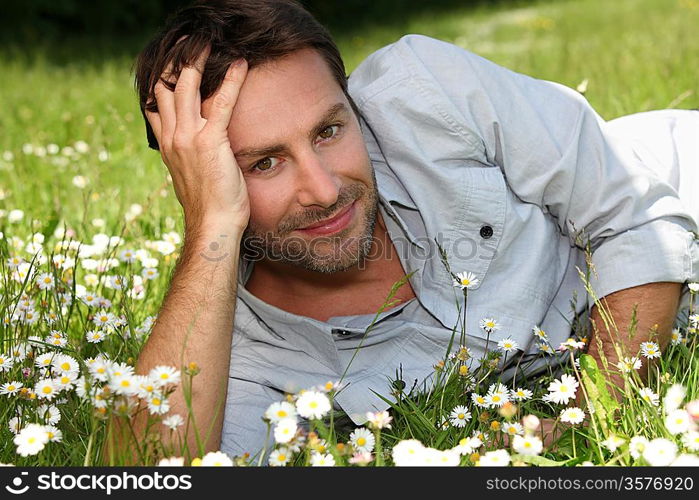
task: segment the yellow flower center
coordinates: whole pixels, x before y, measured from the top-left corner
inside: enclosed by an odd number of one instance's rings
[[[35,437],[31,437],[28,439],[28,443],[31,444],[33,444],[36,440],[36,438]]]
[[[43,386],[42,392],[45,394],[49,394],[54,390],[49,386],[45,386],[44,388]]]
[[[285,462],[287,458],[286,455],[282,454],[279,454],[278,456],[278,460],[281,462]]]
[[[67,362],[63,362],[65,363],[61,364],[61,369],[66,370],[66,371],[70,369],[70,364]]]
[[[309,403],[309,407],[314,409],[317,408],[318,405],[316,401],[312,401]]]
[[[161,400],[158,398],[153,398],[152,400],[152,404],[156,406],[159,406],[161,404]]]
[[[465,417],[464,413],[460,413],[457,415],[458,419],[464,419]]]
[[[13,391],[17,388],[13,385],[11,385],[7,387],[8,391]]]
[[[287,416],[287,412],[283,410],[279,410],[277,413],[277,416],[280,418],[285,418]]]
[[[361,437],[357,439],[357,442],[358,446],[364,446],[366,443],[366,439],[362,437]]]
[[[130,381],[128,380],[122,380],[120,384],[123,387],[129,387],[130,385]]]

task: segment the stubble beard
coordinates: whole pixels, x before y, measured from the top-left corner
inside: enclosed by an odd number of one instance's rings
[[[378,192],[374,169],[370,167],[372,175],[372,186],[357,183],[341,187],[337,202],[327,209],[306,212],[302,214],[295,214],[284,219],[275,232],[263,232],[250,225],[244,233],[242,243],[243,257],[250,261],[264,260],[291,265],[310,271],[327,274],[350,270],[356,266],[361,266],[371,251],[378,209]],[[363,204],[365,208],[364,216],[358,222],[359,230],[355,236],[349,234],[353,227],[348,227],[333,236],[319,236],[311,239],[290,235],[294,230],[314,223],[334,215],[356,201],[361,201],[355,205],[355,210]]]

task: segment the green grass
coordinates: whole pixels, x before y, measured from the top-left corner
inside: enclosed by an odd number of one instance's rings
[[[43,48],[1,49],[0,54],[1,79],[0,110],[0,229],[6,237],[0,244],[2,264],[12,255],[32,258],[22,247],[36,231],[46,234],[46,254],[55,249],[54,229],[64,223],[75,231],[75,238],[90,243],[94,233],[121,234],[128,242],[120,248],[146,248],[146,241],[161,240],[169,231],[182,232],[181,212],[158,154],[148,149],[130,72],[135,52],[130,52],[131,43],[117,49],[69,41],[55,49]],[[694,39],[699,20],[699,0],[616,0],[520,2],[438,11],[423,10],[416,16],[399,16],[389,24],[362,24],[360,29],[337,32],[337,39],[350,71],[368,54],[407,33],[420,33],[450,41],[514,70],[574,87],[588,79],[587,98],[604,118],[611,119],[624,114],[667,107],[698,108],[699,46]],[[0,414],[0,463],[76,465],[94,463],[104,436],[102,423],[86,403],[72,397],[63,409],[64,446],[52,448],[37,459],[16,457],[7,424],[15,406],[5,404]],[[416,433],[429,446],[442,447],[457,444],[456,435],[436,433],[435,397],[446,412],[456,401],[452,387],[463,382],[450,377],[429,396],[405,401],[406,407],[394,407],[395,429],[383,436],[386,446]],[[160,277],[147,283],[144,300],[130,300],[117,290],[98,286],[96,292],[113,300],[113,312],[126,315],[133,329],[158,310],[176,254],[149,250],[159,261]],[[102,350],[123,361],[136,357],[140,343],[115,334],[99,346],[85,343],[84,334],[90,323],[85,306],[74,307],[58,324],[68,335],[71,353],[82,360]],[[689,398],[697,398],[696,334],[692,345],[677,347],[662,365],[663,371],[674,375],[667,380],[657,379],[656,393],[667,388],[673,379],[690,388]],[[0,317],[5,321],[19,298],[21,283],[8,282],[9,272],[4,264],[0,267]],[[46,335],[50,327],[41,324],[12,327],[0,324],[1,352],[28,335]],[[71,155],[23,153],[23,145],[74,147],[77,141],[85,141],[89,150]],[[654,414],[639,402],[631,402],[630,418],[618,421],[616,431],[629,437],[639,430],[632,416]],[[55,294],[38,291],[29,283],[27,288],[41,311],[60,310]],[[588,456],[628,464],[628,455],[617,459],[590,447]],[[140,272],[142,264],[123,264],[106,274]],[[125,215],[132,204],[142,205],[144,213],[125,222]],[[7,216],[12,209],[22,209],[26,216],[18,223],[8,223]],[[656,415],[648,432],[664,436],[662,423]],[[84,189],[73,186],[73,178],[79,174],[89,181]],[[565,452],[548,457],[563,461],[572,457],[568,446]],[[74,277],[82,285],[86,272],[80,268]],[[94,218],[105,219],[104,230],[91,223]],[[13,248],[10,237],[21,237],[23,244]],[[10,372],[0,373],[0,383],[4,383]],[[527,411],[543,411],[534,404]],[[21,377],[17,366],[12,376]],[[475,428],[476,414],[468,432]]]

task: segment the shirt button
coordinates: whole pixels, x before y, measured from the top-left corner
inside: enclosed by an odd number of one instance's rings
[[[492,227],[488,225],[485,225],[480,228],[480,236],[485,239],[488,239],[492,237],[494,232]]]
[[[352,332],[344,329],[332,329],[332,333],[338,335],[343,336],[347,336],[352,334]]]

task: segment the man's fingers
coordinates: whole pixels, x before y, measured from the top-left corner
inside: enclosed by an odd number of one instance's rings
[[[162,131],[161,120],[159,113],[149,111],[145,109],[145,115],[152,129],[159,146],[160,146],[161,142],[161,135]]]
[[[210,52],[210,46],[206,46],[206,48],[200,53],[192,66],[187,66],[183,68],[178,79],[174,94],[178,128],[187,131],[197,130],[201,125],[201,110],[200,87],[202,76],[208,56]]]
[[[227,72],[222,84],[217,92],[211,98],[211,105],[205,129],[217,130],[219,132],[227,130],[240,90],[247,74],[248,65],[246,59],[239,59],[230,66]]]
[[[172,63],[169,63],[166,69],[161,76],[157,84],[155,85],[154,92],[158,108],[158,114],[160,115],[161,129],[159,139],[159,143],[162,151],[163,144],[167,147],[172,144],[172,139],[176,124],[176,112],[173,92],[166,87],[162,80],[172,81],[173,77],[172,72]]]

